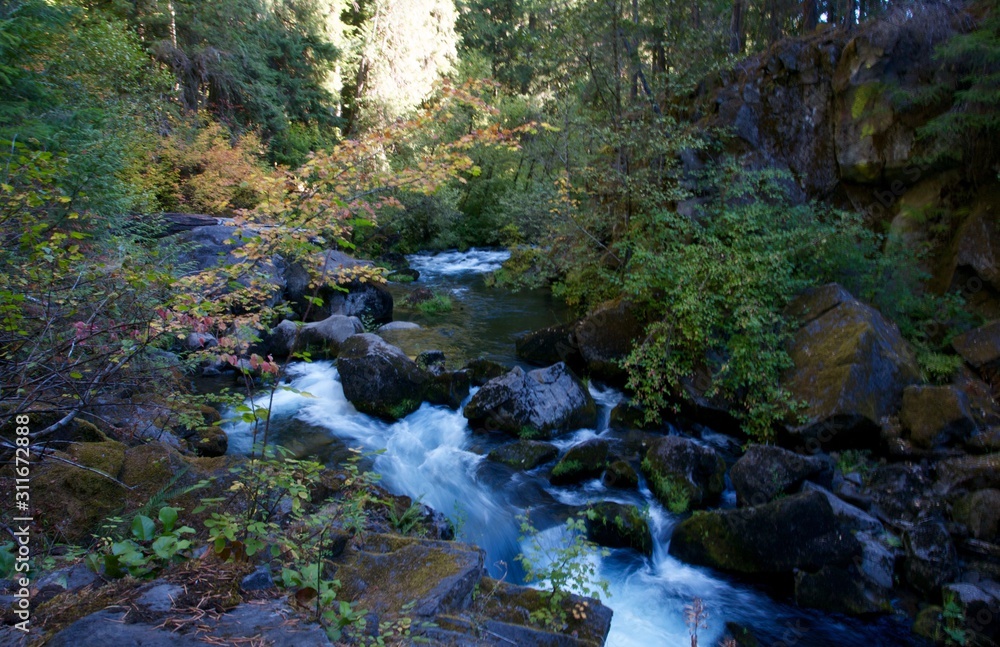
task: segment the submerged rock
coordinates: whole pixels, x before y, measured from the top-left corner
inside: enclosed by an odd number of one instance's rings
[[[376,335],[368,333],[350,336],[342,345],[338,363],[338,369],[346,398],[360,411],[386,420],[396,420],[410,414],[421,405],[430,377],[428,373],[423,371],[398,348],[389,344]]]
[[[577,429],[596,425],[596,404],[580,380],[561,362],[548,368],[525,372],[518,366],[505,375],[491,380],[480,389],[464,409],[464,414],[474,428],[505,432],[517,436],[532,438],[547,438]]]
[[[724,490],[725,482],[725,465],[721,457],[712,449],[689,439],[673,436],[666,436],[653,441],[642,463],[642,470],[649,482],[650,488],[659,501],[674,513],[683,512],[690,508],[702,507],[715,501]]]
[[[875,447],[880,441],[879,425],[882,418],[898,411],[904,387],[919,381],[920,372],[913,355],[896,326],[874,309],[856,300],[838,285],[830,284],[806,293],[792,304],[791,311],[807,312],[804,325],[794,336],[789,351],[795,367],[783,378],[784,386],[795,399],[806,401],[806,408],[801,412],[807,423],[790,427],[790,442],[810,450],[831,447]]]

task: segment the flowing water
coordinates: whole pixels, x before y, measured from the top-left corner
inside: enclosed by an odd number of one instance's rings
[[[709,611],[708,627],[698,631],[700,645],[716,645],[727,621],[751,627],[764,645],[854,647],[909,645],[915,643],[903,626],[890,618],[871,623],[800,609],[707,569],[688,566],[667,555],[670,533],[678,518],[659,505],[643,483],[638,492],[609,491],[597,480],[571,487],[551,487],[542,469],[524,474],[484,460],[483,454],[497,442],[472,433],[460,411],[426,404],[405,419],[389,424],[358,413],[344,396],[335,365],[328,361],[288,367],[292,386],[313,396],[307,398],[289,391],[275,392],[271,415],[276,424],[276,442],[323,460],[336,460],[344,446],[384,451],[375,457],[371,466],[382,475],[382,483],[391,491],[416,498],[447,515],[459,525],[459,539],[484,547],[491,575],[519,583],[523,575],[514,557],[523,551],[534,552],[531,543],[519,541],[519,516],[527,511],[544,548],[557,549],[567,541],[562,521],[577,508],[593,501],[610,500],[647,507],[656,547],[650,559],[625,549],[611,550],[607,556],[594,556],[600,579],[608,581],[611,595],[603,601],[615,611],[608,646],[688,647],[691,642],[683,607],[699,596]],[[409,352],[444,347],[452,360],[483,356],[514,364],[513,334],[566,320],[567,313],[543,292],[514,293],[486,288],[481,277],[505,259],[505,252],[474,250],[411,257],[411,264],[422,273],[417,285],[450,294],[456,306],[452,313],[435,317],[411,317],[425,326],[393,340]],[[597,429],[583,429],[556,440],[561,450],[589,437],[616,435],[607,428],[608,412],[622,397],[616,390],[590,387],[602,413]],[[246,452],[252,442],[248,426],[230,425],[230,452]],[[413,287],[397,288],[397,300]]]

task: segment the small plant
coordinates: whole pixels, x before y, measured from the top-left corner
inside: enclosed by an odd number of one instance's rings
[[[690,605],[684,607],[685,624],[687,625],[691,640],[691,647],[698,647],[698,629],[708,629],[708,620],[709,614],[701,598],[695,597]]]
[[[418,497],[418,499],[412,502],[410,506],[399,515],[396,514],[395,506],[390,505],[388,511],[389,520],[394,529],[401,534],[407,535],[419,525],[423,517],[423,510],[420,502],[423,497]]]
[[[572,593],[599,598],[600,591],[609,596],[608,582],[597,578],[597,565],[589,558],[595,555],[607,556],[609,551],[600,548],[586,538],[585,520],[581,517],[570,517],[566,523],[566,529],[572,539],[559,548],[544,547],[537,532],[526,513],[520,517],[521,540],[531,537],[532,557],[520,553],[516,558],[525,570],[526,582],[542,583],[550,588],[545,594],[546,605],[530,613],[530,619],[536,623],[557,630],[566,628],[569,617],[564,604]],[[575,618],[585,617],[585,609],[580,609],[577,604],[572,611]]]
[[[944,596],[940,629],[946,645],[964,646],[968,644],[969,637],[967,631],[965,613],[960,602],[954,593],[950,592]]]
[[[552,475],[556,477],[562,476],[568,474],[573,474],[582,470],[583,466],[581,462],[576,460],[560,461],[552,470]]]
[[[842,474],[848,474],[855,472],[863,476],[867,475],[872,469],[871,460],[871,452],[868,450],[843,450],[837,458],[836,465]]]
[[[675,478],[664,476],[654,469],[647,459],[643,459],[642,469],[649,477],[651,489],[660,501],[664,503],[670,512],[674,514],[682,514],[688,511],[690,504],[690,490],[684,483]]]
[[[453,305],[449,296],[440,294],[435,294],[434,296],[418,304],[417,308],[425,315],[437,315],[447,313],[452,311]]]
[[[85,560],[86,565],[97,573],[103,565],[105,575],[112,578],[122,577],[127,574],[137,577],[147,576],[159,568],[183,556],[183,552],[190,548],[191,542],[182,536],[196,532],[188,526],[177,526],[178,510],[168,506],[160,509],[158,516],[161,529],[157,531],[156,523],[150,518],[141,514],[135,516],[132,521],[130,532],[133,538],[111,543],[106,553],[90,553]]]

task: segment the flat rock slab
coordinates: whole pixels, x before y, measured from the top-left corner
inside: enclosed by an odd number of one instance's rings
[[[244,603],[215,620],[206,615],[198,624],[208,630],[185,633],[157,627],[162,621],[126,624],[123,620],[126,614],[121,611],[107,609],[82,618],[56,634],[47,644],[53,647],[204,647],[208,639],[214,639],[217,644],[250,644],[251,638],[273,647],[332,646],[324,631],[317,624],[306,624],[284,601],[273,600],[264,602]]]
[[[343,585],[342,596],[377,614],[395,613],[412,602],[412,614],[425,618],[466,608],[471,601],[473,590],[484,575],[485,552],[480,548],[462,543],[401,537],[392,535],[372,535],[355,551],[346,556],[336,572]]]

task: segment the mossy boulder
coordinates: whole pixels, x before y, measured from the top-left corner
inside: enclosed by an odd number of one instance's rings
[[[420,407],[431,376],[421,369],[398,348],[386,342],[375,334],[358,334],[347,338],[341,347],[337,365],[346,398],[360,411],[390,421],[405,417]]]
[[[32,466],[32,505],[34,518],[46,535],[70,543],[79,543],[89,539],[104,519],[117,513],[124,507],[128,491],[112,479],[117,479],[124,463],[126,447],[117,441],[71,444],[65,452],[56,455],[72,462],[102,472],[111,478],[64,463],[46,460]]]
[[[464,409],[464,414],[473,428],[505,432],[516,436],[543,439],[584,427],[593,427],[597,420],[597,406],[586,388],[563,362],[544,369],[539,369],[528,372],[516,367],[505,375],[491,380],[480,389]]]
[[[815,572],[802,571],[796,572],[794,590],[795,600],[798,605],[846,615],[862,615],[891,612],[891,605],[883,598],[872,596],[862,576],[854,566],[839,566],[825,565]]]
[[[224,430],[217,426],[209,426],[197,429],[194,434],[187,438],[188,445],[193,452],[199,456],[206,457],[216,457],[225,455],[228,448],[228,436]]]
[[[509,370],[507,367],[497,362],[483,358],[478,358],[470,361],[466,364],[465,369],[469,371],[471,382],[473,386],[482,386],[491,380],[505,375]]]
[[[972,492],[963,496],[955,502],[952,508],[952,520],[965,525],[972,537],[993,543],[1000,543],[1000,489],[986,489]]]
[[[638,487],[638,475],[630,463],[621,459],[611,461],[601,478],[605,486],[628,489],[633,489]]]
[[[755,507],[697,513],[679,523],[674,530],[669,549],[670,554],[685,562],[740,574],[760,576],[789,576],[797,569],[816,571],[827,565],[846,565],[861,557],[861,543],[842,527],[826,497],[818,492],[810,491],[797,494]]]
[[[799,414],[806,422],[801,425],[798,419],[788,427],[790,444],[810,450],[833,447],[875,447],[880,443],[880,419],[898,411],[904,387],[920,381],[920,372],[913,354],[896,326],[874,309],[856,300],[840,286],[831,284],[808,292],[791,304],[797,311],[808,313],[801,318],[804,324],[796,333],[788,348],[794,367],[783,377],[783,385],[794,399],[804,401],[806,406]]]
[[[424,397],[429,403],[447,406],[453,409],[457,409],[470,393],[471,379],[468,371],[463,370],[457,371],[442,371],[432,374],[426,385]]]
[[[554,459],[558,456],[558,448],[550,443],[522,439],[508,443],[489,452],[487,456],[489,460],[507,465],[512,468],[520,470],[529,470]]]
[[[588,539],[600,545],[612,548],[632,548],[646,555],[651,555],[653,547],[652,535],[647,522],[636,506],[610,502],[601,502],[588,507],[585,518],[585,523]]]
[[[902,406],[899,417],[902,426],[909,434],[910,440],[915,446],[926,449],[947,445],[965,440],[977,427],[971,411],[968,400],[964,393],[954,386],[908,386],[903,392]]]
[[[719,498],[725,487],[725,463],[715,450],[689,439],[676,436],[666,436],[655,440],[647,452],[641,466],[653,493],[662,504],[674,513],[680,513],[689,509],[709,505]]]
[[[600,304],[588,313],[575,327],[573,333],[580,354],[586,365],[586,371],[596,378],[614,383],[623,383],[626,377],[626,373],[621,364],[631,351],[637,341],[642,338],[645,331],[645,322],[637,305],[627,300],[616,300]]]
[[[555,485],[565,485],[575,483],[601,475],[607,465],[609,452],[609,444],[606,440],[594,438],[572,446],[553,468],[550,477],[550,482]]]
[[[412,615],[423,618],[467,608],[471,602],[474,589],[484,574],[484,552],[480,548],[466,544],[391,535],[372,534],[351,551],[345,552],[336,568],[336,576],[342,583],[342,595],[376,614],[397,613],[407,605],[412,605]]]
[[[810,479],[829,487],[833,474],[833,467],[830,461],[814,456],[804,456],[775,446],[761,445],[752,445],[730,470],[730,477],[737,494],[737,503],[742,506],[766,503],[781,495],[792,493],[797,490],[805,480]]]

